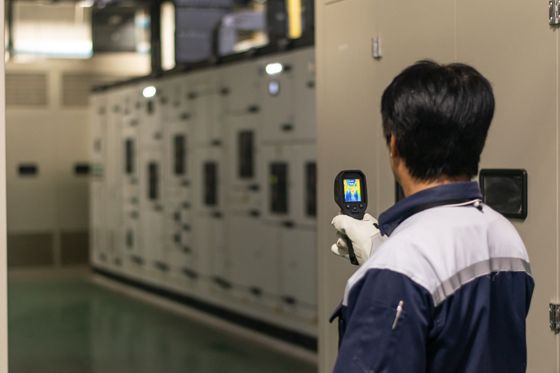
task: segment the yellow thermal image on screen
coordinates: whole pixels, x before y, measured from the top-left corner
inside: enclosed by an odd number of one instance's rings
[[[344,198],[345,202],[361,202],[362,200],[360,184],[360,179],[344,179]]]

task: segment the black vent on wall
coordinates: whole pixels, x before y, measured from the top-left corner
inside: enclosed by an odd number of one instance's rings
[[[33,177],[37,176],[39,172],[39,168],[37,164],[33,163],[22,163],[18,165],[18,175],[21,177]]]
[[[89,97],[91,90],[94,86],[114,81],[118,78],[114,76],[102,76],[89,73],[75,72],[66,72],[62,74],[62,79],[61,102],[63,106],[70,107],[87,107],[89,103]]]
[[[84,162],[79,162],[74,165],[74,174],[77,176],[86,176],[90,174],[91,170],[91,168],[89,164]]]
[[[15,73],[6,73],[6,106],[36,106],[43,107],[48,105],[48,78],[46,72],[28,73]]]

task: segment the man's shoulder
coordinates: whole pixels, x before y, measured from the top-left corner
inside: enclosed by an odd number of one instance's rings
[[[479,276],[491,272],[509,270],[529,272],[529,261],[525,247],[515,228],[509,221],[487,206],[483,206],[483,211],[469,207],[439,207],[424,211],[413,216],[401,224],[393,234],[360,269],[351,280],[355,283],[370,270],[388,270],[402,274],[434,296],[434,301],[441,297],[441,289],[449,282],[456,278]]]
[[[436,253],[440,256],[456,255],[461,256],[461,251],[468,252],[471,260],[482,259],[489,257],[512,256],[528,259],[524,244],[516,229],[511,222],[487,205],[483,205],[481,209],[470,207],[459,207],[443,206],[426,210],[412,216],[400,225],[379,252],[379,259],[387,258],[402,259],[400,256],[419,255],[424,255],[426,251],[430,253]],[[394,257],[396,252],[400,258]]]

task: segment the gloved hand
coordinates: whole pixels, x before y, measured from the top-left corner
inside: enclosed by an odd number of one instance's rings
[[[336,243],[332,245],[331,250],[334,254],[350,259],[348,247],[344,236],[351,240],[356,258],[360,265],[364,263],[383,242],[386,238],[382,236],[379,230],[374,224],[377,224],[377,220],[371,215],[366,213],[362,221],[346,215],[339,215],[333,218],[332,224],[337,231],[339,238]]]

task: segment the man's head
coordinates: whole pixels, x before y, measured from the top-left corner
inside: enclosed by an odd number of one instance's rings
[[[472,67],[464,64],[441,65],[430,61],[420,61],[401,72],[384,91],[381,107],[384,133],[391,151],[392,165],[396,175],[400,177],[398,169],[404,166],[412,179],[423,183],[450,180],[470,179],[478,173],[478,165],[491,121],[493,117],[495,103],[492,88],[488,80]]]

